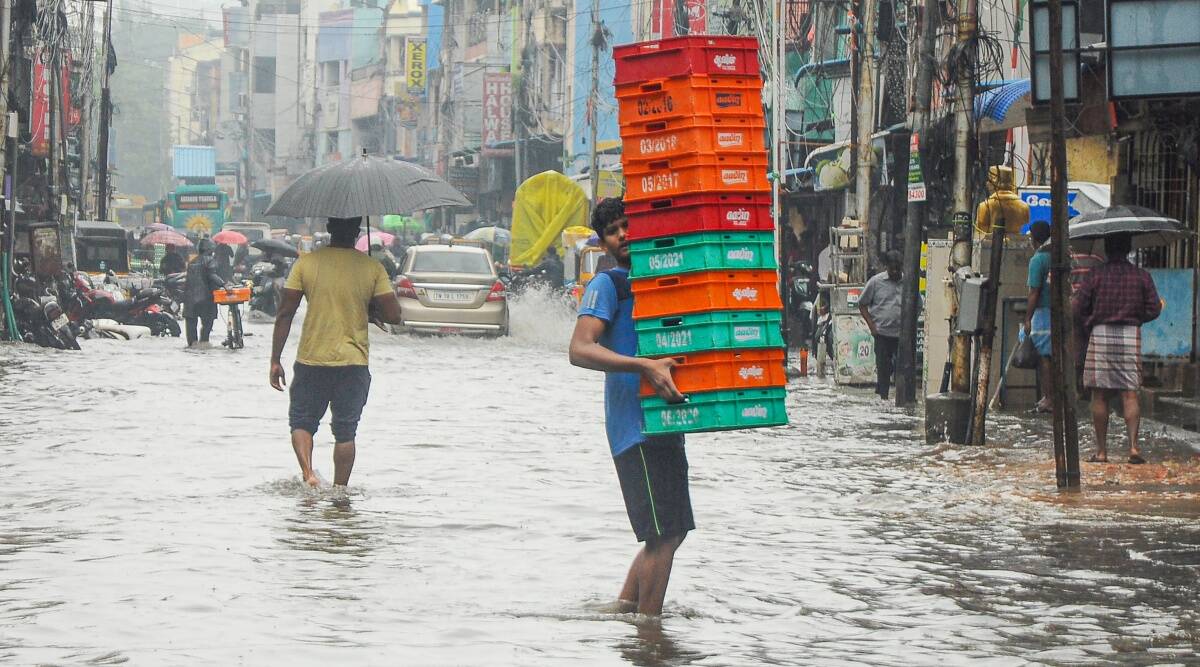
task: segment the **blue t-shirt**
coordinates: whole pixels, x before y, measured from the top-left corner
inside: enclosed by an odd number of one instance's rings
[[[589,282],[581,301],[579,316],[593,316],[606,322],[607,326],[599,341],[605,348],[622,355],[637,356],[637,338],[632,314],[633,299],[619,301],[617,289],[611,277],[605,273],[599,273]],[[639,397],[640,374],[634,373],[619,373],[607,372],[605,382],[605,415],[606,431],[613,457],[646,440],[642,432],[643,420]],[[623,268],[613,270],[628,273]]]
[[[1048,288],[1051,259],[1049,250],[1044,248],[1034,253],[1029,264],[1027,286],[1031,289],[1040,288],[1039,297],[1037,308],[1048,308],[1050,304],[1050,292]]]

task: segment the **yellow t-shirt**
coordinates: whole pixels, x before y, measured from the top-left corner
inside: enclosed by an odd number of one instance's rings
[[[354,249],[327,247],[301,256],[293,266],[285,285],[286,289],[303,291],[308,304],[296,360],[302,364],[316,366],[368,365],[368,306],[373,297],[393,293],[387,274],[380,262]]]

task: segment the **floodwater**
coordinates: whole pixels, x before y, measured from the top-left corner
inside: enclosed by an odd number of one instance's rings
[[[797,379],[791,393],[792,427],[691,437],[688,444],[697,526],[679,553],[664,615],[659,623],[608,611],[635,549],[601,424],[601,376],[568,366],[565,351],[571,316],[526,303],[515,308],[513,338],[500,341],[372,336],[373,388],[360,430],[358,459],[348,496],[302,487],[287,437],[285,397],[266,386],[270,326],[255,322],[246,350],[185,353],[179,340],[90,341],[76,354],[0,346],[0,657],[13,664],[466,664],[470,665],[1125,664],[1197,663],[1200,586],[1200,472],[1186,456],[1162,462],[1167,436],[1151,435],[1149,472],[1128,472],[1128,466],[1088,466],[1081,494],[1056,493],[1045,436],[1005,416],[991,430],[1002,445],[977,449],[928,447],[916,436],[917,420],[862,393]],[[321,476],[332,478],[330,435],[322,429],[316,455]]]

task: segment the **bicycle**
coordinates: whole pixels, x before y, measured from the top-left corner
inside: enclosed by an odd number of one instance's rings
[[[227,336],[221,345],[232,350],[244,348],[244,335],[242,317],[240,305],[249,302],[252,291],[250,287],[238,287],[227,289],[218,289],[213,291],[213,299],[218,306],[223,305],[228,306],[226,316]]]

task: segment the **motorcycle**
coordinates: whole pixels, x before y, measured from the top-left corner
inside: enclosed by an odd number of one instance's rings
[[[162,304],[164,309],[177,319],[182,318],[182,303],[184,302],[186,285],[186,271],[167,275],[154,281],[153,287],[162,290]]]
[[[285,282],[284,276],[286,272],[281,266],[269,261],[260,261],[253,265],[250,272],[250,278],[252,285],[252,291],[250,302],[251,309],[273,317],[277,314]]]
[[[163,306],[170,300],[164,296],[163,288],[149,287],[138,289],[132,299],[126,299],[117,286],[107,280],[100,288],[96,288],[89,275],[79,271],[75,275],[75,297],[67,311],[70,319],[78,324],[86,320],[111,319],[121,324],[148,327],[154,336],[180,337],[182,331],[177,320]]]
[[[71,321],[67,318],[55,297],[47,293],[39,294],[39,285],[33,276],[27,274],[19,277],[16,282],[17,297],[13,302],[13,310],[16,317],[16,324],[25,342],[49,348],[80,350],[76,332]]]

